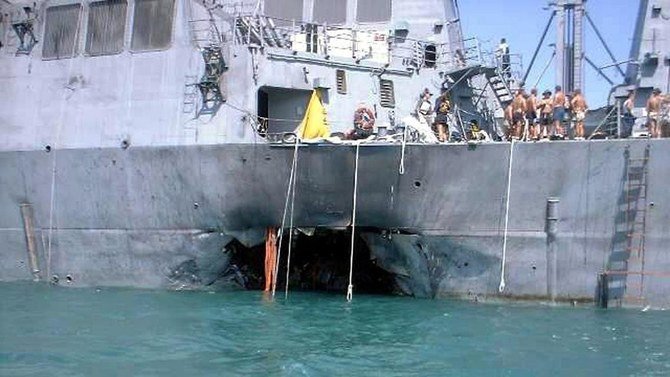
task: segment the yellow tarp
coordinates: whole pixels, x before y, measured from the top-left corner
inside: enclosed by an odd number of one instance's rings
[[[330,132],[326,117],[326,111],[322,103],[316,90],[314,90],[309,102],[303,119],[295,131],[299,138],[304,139],[309,139],[326,138],[330,136]]]

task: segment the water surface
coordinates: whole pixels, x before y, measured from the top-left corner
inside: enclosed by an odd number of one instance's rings
[[[670,313],[658,311],[620,310],[598,310],[588,306],[577,308],[511,304],[480,304],[458,301],[440,301],[393,297],[355,295],[353,303],[347,304],[342,295],[291,292],[287,302],[282,298],[270,303],[260,292],[177,292],[122,289],[71,289],[24,283],[0,284],[0,376],[248,376],[402,376],[406,375],[429,376],[624,376],[670,375],[670,344],[667,328]]]

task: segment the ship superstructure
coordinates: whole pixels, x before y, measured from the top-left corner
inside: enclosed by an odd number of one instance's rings
[[[354,108],[362,102],[374,107],[382,124],[392,122],[397,114],[410,114],[420,93],[426,87],[438,94],[448,73],[470,65],[481,58],[476,40],[463,41],[455,1],[401,1],[379,0],[339,1],[176,1],[164,0],[112,1],[91,1],[3,2],[3,46],[0,52],[4,72],[0,75],[5,97],[0,109],[7,132],[0,146],[1,150],[34,150],[49,147],[60,148],[213,144],[258,141],[257,127],[265,125],[270,133],[291,131],[302,117],[312,89],[321,91],[334,132],[350,128]]]

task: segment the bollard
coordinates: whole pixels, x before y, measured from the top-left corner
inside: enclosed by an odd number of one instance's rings
[[[608,278],[608,274],[605,272],[601,272],[603,273],[598,274],[597,285],[598,289],[597,290],[597,303],[598,307],[605,309],[608,307],[609,296]]]
[[[551,197],[547,199],[546,222],[545,231],[547,235],[546,261],[547,269],[546,273],[547,285],[547,294],[554,302],[556,298],[557,280],[557,249],[558,217],[558,205],[560,201],[559,198]]]

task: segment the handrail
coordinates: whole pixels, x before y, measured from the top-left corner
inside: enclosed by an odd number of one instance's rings
[[[591,140],[592,138],[600,129],[607,121],[613,113],[617,108],[616,106],[612,106],[612,108],[603,119],[599,125],[596,128],[589,136],[587,139],[587,140]]]
[[[387,45],[385,55],[377,55],[403,61],[403,64],[414,66],[418,68],[435,66],[464,67],[482,64],[482,53],[479,40],[474,37],[464,39],[462,43],[450,42],[436,42],[407,37],[400,38],[395,34],[370,28],[359,28],[289,20],[277,17],[271,17],[260,14],[256,15],[239,13],[235,16],[233,31],[235,42],[243,44],[257,44],[274,46],[278,40],[287,42],[277,47],[291,49],[291,35],[304,34],[314,35],[315,39],[313,45],[307,40],[307,52],[328,55],[333,51],[342,52],[350,50],[363,53],[357,46],[359,43],[370,44],[385,41]],[[435,46],[434,59],[431,59],[425,50],[427,46]],[[291,25],[278,25],[264,20],[283,22],[291,22]],[[382,53],[378,45],[375,49],[377,53]],[[384,39],[376,39],[376,35],[383,36]],[[366,36],[361,38],[360,33]],[[337,31],[349,31],[342,33]]]

